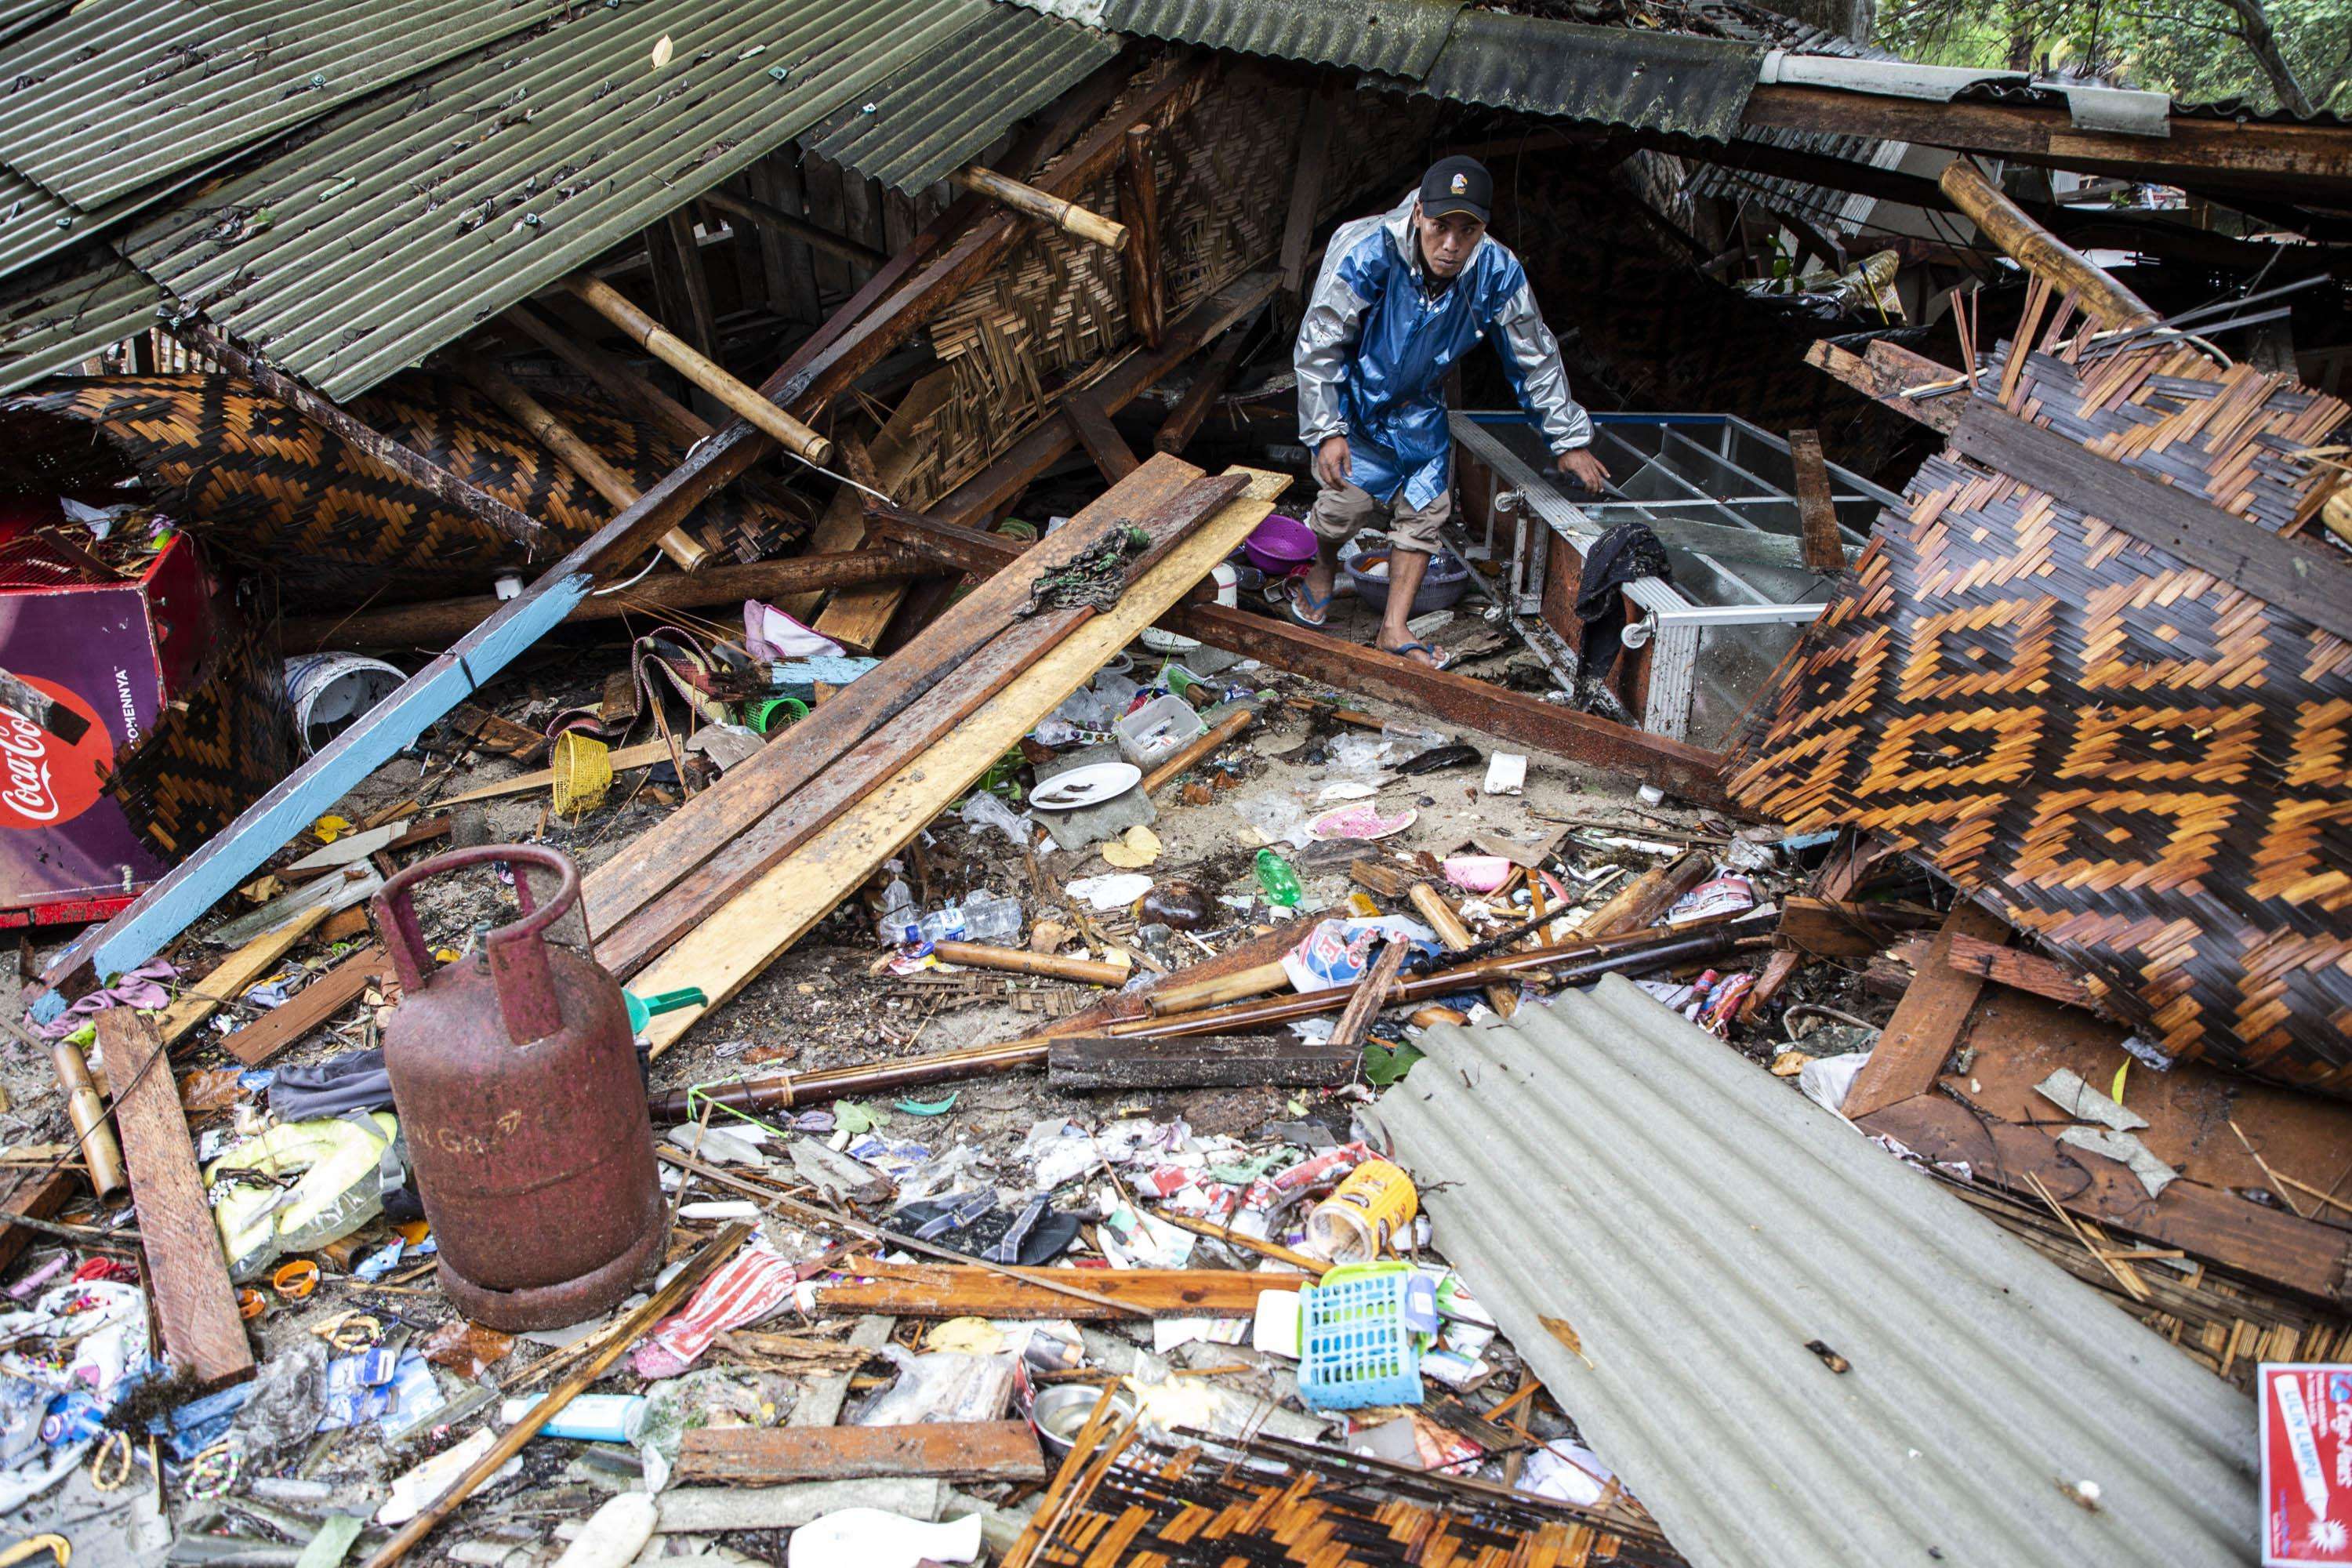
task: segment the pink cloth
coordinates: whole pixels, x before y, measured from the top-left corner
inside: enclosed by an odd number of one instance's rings
[[[172,997],[162,983],[177,978],[179,971],[168,962],[157,958],[117,976],[113,985],[89,993],[74,1002],[66,1012],[47,1024],[33,1026],[33,1032],[48,1040],[61,1039],[87,1023],[90,1016],[110,1006],[123,1005],[142,1011],[167,1007]]]
[[[639,1376],[655,1379],[676,1376],[689,1369],[709,1347],[719,1333],[759,1320],[791,1301],[799,1275],[795,1266],[762,1240],[741,1251],[701,1284],[683,1310],[658,1325],[634,1353],[633,1364]]]

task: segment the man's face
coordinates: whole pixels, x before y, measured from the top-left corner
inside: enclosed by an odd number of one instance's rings
[[[1426,216],[1417,202],[1413,217],[1424,263],[1433,277],[1449,279],[1459,273],[1485,233],[1486,224],[1466,214],[1454,213],[1433,218]]]

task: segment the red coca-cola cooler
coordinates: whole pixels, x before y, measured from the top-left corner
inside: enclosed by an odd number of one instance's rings
[[[187,535],[175,533],[163,549],[117,569],[78,541],[52,503],[0,496],[0,669],[14,679],[0,680],[0,927],[90,921],[110,916],[168,868],[107,786],[123,760],[153,731],[169,704],[192,686],[219,628],[214,588]]]

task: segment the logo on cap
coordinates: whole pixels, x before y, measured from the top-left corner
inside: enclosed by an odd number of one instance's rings
[[[1466,194],[1467,186],[1466,174],[1457,172],[1451,176],[1450,191],[1452,195],[1462,195]]]

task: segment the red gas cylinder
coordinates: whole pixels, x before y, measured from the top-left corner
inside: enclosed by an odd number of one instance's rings
[[[564,1326],[610,1309],[659,1266],[667,1230],[642,1079],[620,984],[587,956],[584,920],[572,922],[583,945],[578,953],[551,942],[548,931],[580,900],[580,874],[568,858],[550,848],[502,844],[436,856],[391,878],[377,900],[377,914],[404,995],[384,1030],[385,1066],[423,1204],[438,1244],[440,1284],[469,1319],[508,1332]],[[485,936],[473,954],[436,969],[415,922],[412,890],[423,880],[493,860],[511,864],[523,918]],[[535,879],[553,896],[534,895]]]

